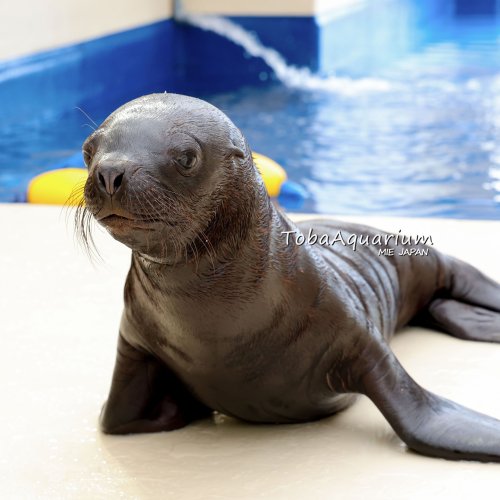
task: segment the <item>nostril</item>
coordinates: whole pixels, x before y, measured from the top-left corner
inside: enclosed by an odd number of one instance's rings
[[[98,173],[98,178],[101,185],[105,188],[106,188],[106,183],[104,178],[102,174],[103,173]]]
[[[120,189],[123,184],[125,171],[123,169],[114,167],[109,167],[101,168],[96,172],[97,181],[101,190],[111,196],[112,196]]]
[[[116,176],[113,182],[114,190],[115,191],[117,191],[122,183],[124,173],[121,173]]]

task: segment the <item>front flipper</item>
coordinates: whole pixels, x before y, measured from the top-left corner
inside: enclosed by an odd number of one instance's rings
[[[183,427],[192,421],[209,415],[211,410],[195,399],[188,391],[176,376],[162,363],[154,357],[136,349],[124,340],[120,334],[118,342],[117,355],[110,392],[107,400],[102,409],[99,421],[101,429],[106,434],[121,434],[169,431]]]
[[[352,389],[368,396],[376,405],[402,440],[413,450],[425,455],[456,460],[471,460],[500,462],[500,421],[469,409],[434,394],[420,387],[407,373],[384,341],[380,338],[379,342],[374,340],[363,349],[356,361],[350,378]]]

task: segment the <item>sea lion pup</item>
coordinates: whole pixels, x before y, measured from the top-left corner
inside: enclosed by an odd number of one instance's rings
[[[500,461],[500,422],[431,393],[419,386],[405,371],[387,344],[394,332],[411,321],[435,327],[462,339],[500,342],[500,286],[469,265],[427,247],[428,256],[398,255],[403,247],[393,241],[353,249],[345,245],[297,244],[291,235],[307,234],[310,228],[320,235],[384,234],[366,226],[321,219],[294,224],[270,202],[243,135],[221,111],[201,100],[174,94],[153,94],[131,101],[117,110],[86,140],[82,150],[90,173],[85,188],[86,208],[79,211],[80,229],[88,239],[86,220],[90,213],[116,239],[132,249],[132,261],[124,292],[125,306],[120,327],[116,362],[109,396],[99,417],[103,432],[113,434],[165,431],[179,428],[216,410],[252,422],[302,422],[330,415],[350,405],[356,392],[365,394],[374,402],[403,441],[414,451],[439,458]],[[395,249],[395,256],[379,255],[380,248]]]

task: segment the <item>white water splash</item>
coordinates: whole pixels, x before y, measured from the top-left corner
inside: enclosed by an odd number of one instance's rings
[[[361,92],[385,92],[391,90],[392,86],[388,81],[374,78],[365,78],[355,79],[343,77],[334,77],[322,78],[314,74],[307,68],[288,65],[283,57],[274,49],[264,46],[255,35],[247,31],[237,24],[225,18],[214,16],[192,16],[179,13],[175,15],[177,19],[207,31],[213,32],[227,39],[240,46],[251,56],[262,58],[265,62],[274,72],[279,80],[288,87],[313,90],[321,90],[344,94],[357,94]]]

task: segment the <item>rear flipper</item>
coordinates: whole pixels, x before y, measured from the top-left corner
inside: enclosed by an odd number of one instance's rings
[[[373,401],[386,418],[400,438],[413,450],[425,455],[456,460],[471,460],[500,462],[500,421],[469,409],[429,392],[418,385],[407,373],[382,339],[378,341],[374,339],[355,359],[355,365],[351,367],[350,382],[353,391],[364,393]]]
[[[492,310],[451,299],[435,299],[429,306],[424,316],[420,318],[419,324],[440,330],[462,339],[469,340],[492,342],[500,342],[500,313]]]
[[[446,257],[445,265],[448,276],[448,298],[452,298],[458,301],[492,310],[500,313],[500,284],[485,275],[474,267],[467,263],[451,257]]]
[[[444,289],[439,290],[438,295],[411,323],[440,330],[462,339],[479,341],[500,342],[500,285],[469,264],[454,258],[446,256],[443,261],[445,273]]]

